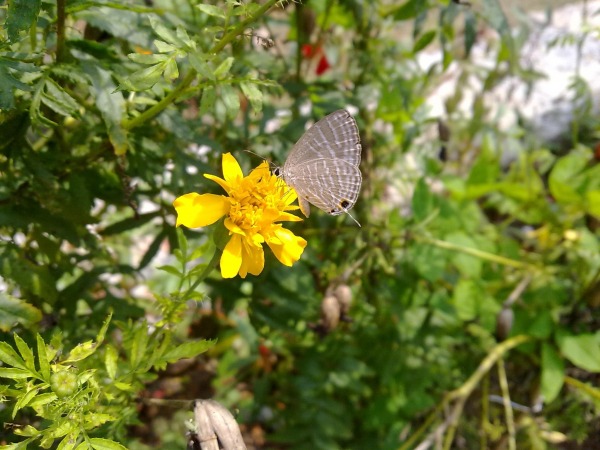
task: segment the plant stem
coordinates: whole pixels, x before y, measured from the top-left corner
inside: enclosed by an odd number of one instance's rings
[[[184,294],[183,299],[186,300],[194,291],[199,285],[212,271],[217,265],[219,261],[222,254],[221,250],[215,247],[215,251],[211,259],[205,268],[192,285],[188,289]]]

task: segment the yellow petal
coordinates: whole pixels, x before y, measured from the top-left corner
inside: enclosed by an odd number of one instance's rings
[[[257,246],[253,245],[244,243],[244,249],[243,253],[242,264],[240,268],[239,273],[242,278],[246,277],[247,273],[254,275],[259,275],[262,271],[264,267],[264,252],[262,246]]]
[[[231,191],[231,187],[229,183],[221,178],[210,174],[204,174],[204,177],[219,184],[229,195]]]
[[[222,166],[224,178],[227,182],[243,179],[243,173],[241,168],[236,159],[229,153],[224,153],[222,159]]]
[[[300,221],[304,220],[302,218],[286,212],[281,212],[283,213],[280,213],[277,219],[277,221]],[[298,209],[300,208],[295,208]]]
[[[242,263],[242,238],[240,235],[234,234],[226,245],[220,260],[221,272],[223,278],[232,278],[236,276],[240,270]]]
[[[173,205],[177,212],[177,219],[176,226],[184,225],[189,228],[196,228],[206,226],[215,222],[230,211],[230,203],[227,197],[213,194],[205,194],[189,193],[175,199]]]
[[[301,237],[295,236],[290,230],[280,227],[274,230],[274,236],[269,239],[267,243],[279,261],[286,266],[290,266],[299,259],[302,253],[308,242]]]

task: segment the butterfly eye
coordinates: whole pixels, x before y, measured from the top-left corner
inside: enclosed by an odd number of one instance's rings
[[[279,167],[277,167],[273,170],[273,174],[277,177],[281,176],[280,175],[280,171],[281,172]]]

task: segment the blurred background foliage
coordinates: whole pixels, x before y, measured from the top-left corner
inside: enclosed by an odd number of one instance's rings
[[[600,212],[599,123],[591,90],[576,72],[565,92],[572,97],[573,119],[559,139],[542,141],[523,116],[507,125],[487,95],[510,77],[532,88],[545,76],[523,64],[521,53],[528,31],[511,5],[510,22],[498,0],[465,3],[442,0],[261,2],[169,0],[123,1],[14,0],[3,4],[0,52],[0,333],[2,445],[30,441],[32,446],[96,448],[182,448],[192,398],[214,398],[235,412],[249,448],[365,449],[420,448],[592,448],[599,441],[600,257],[598,240]],[[221,153],[232,152],[247,171],[261,162],[244,149],[279,163],[310,123],[339,108],[348,108],[359,124],[363,147],[363,189],[354,211],[362,229],[349,219],[316,212],[293,228],[309,242],[302,259],[291,268],[282,267],[271,255],[261,276],[222,280],[217,270],[192,294],[186,291],[211,257],[212,229],[175,231],[172,199],[187,192],[220,192],[202,173],[220,174]],[[440,114],[433,114],[428,99],[449,76],[457,81]],[[491,64],[482,64],[474,48],[481,43],[488,48]],[[419,62],[424,54],[435,55],[431,65]],[[595,40],[599,29],[588,28],[584,35]]]

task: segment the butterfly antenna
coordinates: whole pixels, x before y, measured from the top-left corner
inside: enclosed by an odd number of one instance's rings
[[[345,210],[344,212],[349,216],[350,216],[355,223],[360,227],[362,227],[360,223],[349,213],[350,212]]]
[[[262,156],[250,150],[246,149],[244,151],[253,155],[259,158],[264,161],[266,161],[269,165],[271,170],[276,168],[277,167],[273,162]]]

